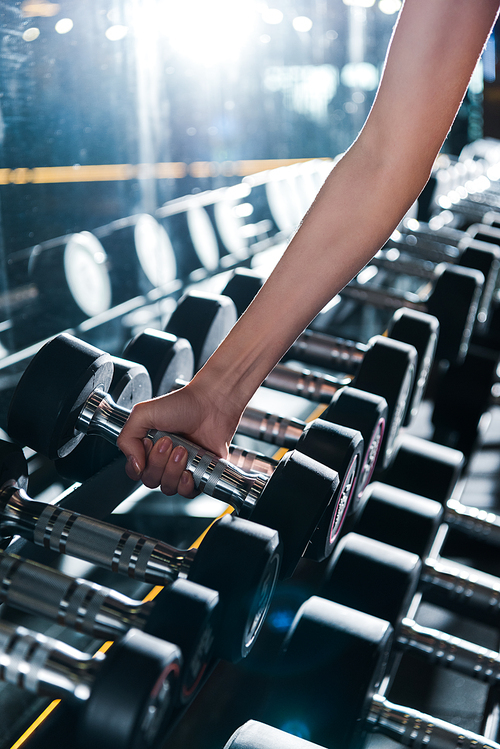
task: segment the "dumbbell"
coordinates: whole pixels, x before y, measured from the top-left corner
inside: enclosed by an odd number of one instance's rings
[[[347,485],[359,495],[372,476],[381,445],[387,411],[385,399],[353,388],[345,388],[336,394],[328,408],[321,415],[320,424],[310,423],[266,413],[249,407],[244,411],[237,433],[279,446],[295,448],[337,471],[342,479],[338,492],[343,495]],[[156,376],[157,363],[162,357],[162,339],[169,346],[168,339],[162,334],[147,329],[137,339],[140,345],[127,351],[137,361],[146,366],[153,380]],[[364,454],[358,436],[350,434],[351,430],[361,431],[365,445]],[[348,498],[349,510],[355,510],[355,502]],[[327,428],[323,421],[331,422],[331,429]],[[157,395],[167,392],[157,389]],[[187,383],[178,381],[179,387]],[[358,482],[354,481],[359,470]]]
[[[279,727],[291,719],[304,723],[309,730],[311,740],[332,749],[359,749],[363,747],[369,732],[381,733],[406,746],[424,746],[434,749],[449,747],[498,749],[499,745],[493,741],[411,708],[396,705],[388,701],[380,690],[392,644],[393,630],[389,622],[318,597],[313,597],[304,603],[296,616],[283,645],[282,666],[285,677],[271,695],[265,721]]]
[[[384,309],[397,309],[404,307],[431,314],[439,320],[440,334],[436,352],[437,361],[446,360],[450,362],[462,360],[467,351],[471,334],[477,317],[478,307],[485,281],[482,272],[473,269],[456,266],[441,266],[436,272],[436,276],[432,291],[424,296],[420,293],[406,292],[384,289],[356,282],[352,282],[342,290],[341,297]]]
[[[355,532],[415,553],[424,558],[428,555],[439,527],[443,523],[469,537],[492,546],[500,546],[500,517],[494,512],[467,505],[456,499],[450,499],[443,503],[379,482],[372,482],[365,492],[362,504],[356,518]]]
[[[389,621],[395,630],[394,648],[399,651],[410,651],[433,663],[453,670],[491,685],[500,684],[500,653],[488,649],[449,634],[416,624],[411,617],[415,614],[415,600],[423,563],[418,555],[351,532],[341,540],[330,561],[320,595],[341,604]]]
[[[278,746],[281,749],[322,749],[317,745],[298,737],[260,722],[253,720],[249,720],[235,731],[224,746],[224,749],[277,749]]]
[[[472,568],[441,557],[436,557],[435,544],[435,534],[442,521],[449,518],[456,527],[467,534],[485,541],[494,544],[498,543],[498,516],[486,517],[489,513],[482,513],[472,508],[468,510],[459,503],[453,503],[444,510],[437,502],[406,493],[398,493],[390,487],[379,485],[372,488],[364,510],[360,512],[354,529],[364,545],[369,538],[413,552],[422,558],[422,572],[419,585],[426,600],[473,619],[498,626],[500,619],[500,579]],[[391,524],[390,528],[382,528],[384,521]],[[444,536],[447,529],[443,526]],[[393,525],[400,522],[400,526]]]
[[[111,645],[105,654],[100,652],[93,656],[41,634],[0,621],[0,655],[2,662],[0,678],[4,681],[33,693],[54,699],[62,698],[74,708],[76,721],[73,739],[83,749],[92,746],[102,749],[131,749],[160,746],[169,727],[176,702],[182,657],[176,646],[133,628]]]
[[[463,475],[465,464],[465,457],[461,451],[418,437],[407,432],[401,432],[396,440],[394,452],[394,458],[387,469],[378,472],[377,478],[384,483],[438,501],[444,505],[453,494],[458,482]]]
[[[136,403],[162,393],[169,392],[177,387],[179,382],[185,383],[191,379],[195,372],[209,357],[236,321],[236,310],[231,300],[226,297],[192,290],[185,293],[178,302],[163,332],[150,329],[133,337],[123,351],[124,359],[112,357],[115,368],[109,392],[115,403],[130,410]],[[88,436],[70,455],[56,461],[56,468],[60,475],[73,481],[84,481],[121,454],[117,448],[98,436]],[[147,365],[147,370],[138,368],[138,364]],[[145,338],[148,344],[146,353],[144,343]]]
[[[115,405],[106,393],[112,376],[112,362],[107,354],[63,333],[45,345],[31,361],[18,384],[10,405],[8,433],[19,442],[26,441],[35,450],[51,458],[69,454],[85,433],[99,434],[115,442],[130,412]],[[289,575],[296,566],[322,516],[329,512],[328,531],[322,542],[330,550],[342,523],[346,508],[332,501],[337,498],[338,474],[297,451],[285,455],[271,478],[258,474],[247,474],[229,463],[177,436],[169,435],[176,444],[186,447],[189,457],[186,469],[193,474],[195,485],[198,489],[233,506],[239,514],[279,531],[284,547],[282,574]],[[43,400],[38,397],[37,390],[43,380],[47,384]],[[157,432],[151,437],[155,440],[166,434]]]
[[[242,519],[226,515],[211,526],[199,548],[182,551],[163,542],[59,507],[32,500],[25,493],[25,467],[19,454],[10,443],[2,443],[1,448],[0,534],[4,539],[16,534],[44,548],[67,554],[128,577],[155,585],[168,585],[181,575],[187,575],[189,580],[216,591],[219,596],[214,651],[227,660],[235,661],[245,656],[252,647],[268,608],[280,566],[281,549],[277,532]]]
[[[376,338],[366,345],[320,333],[308,329],[297,338],[282,360],[293,359],[356,376],[356,387],[385,397],[389,405],[390,414],[394,411],[398,381],[396,376],[393,383],[388,383],[384,386],[376,376],[376,367],[399,371],[395,359],[398,354],[389,352],[381,348]],[[414,346],[417,352],[416,372],[411,392],[409,405],[405,413],[405,424],[416,413],[424,392],[434,357],[438,340],[439,322],[433,316],[400,308],[393,316],[387,334],[391,339]],[[260,276],[238,269],[227,283],[223,293],[233,299],[240,314],[257,292],[263,281]],[[272,372],[265,384],[270,387],[275,378]],[[361,366],[366,355],[370,358],[365,366]],[[286,377],[279,364],[276,371]]]
[[[0,552],[0,572],[2,583],[0,602],[27,613],[48,618],[97,639],[116,639],[134,628],[173,644],[180,648],[183,660],[179,678],[179,698],[182,705],[189,702],[201,686],[204,675],[210,663],[218,654],[214,649],[214,639],[217,628],[219,596],[217,592],[187,580],[179,578],[159,592],[154,599],[145,601],[135,600],[104,586],[79,578],[75,579],[56,570],[5,552]]]

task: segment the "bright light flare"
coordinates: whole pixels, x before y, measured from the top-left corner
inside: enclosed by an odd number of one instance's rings
[[[36,40],[40,35],[40,31],[38,28],[34,27],[30,27],[24,31],[22,37],[24,41],[29,42]]]
[[[294,18],[292,24],[294,29],[299,32],[306,33],[311,30],[313,25],[313,21],[309,17],[303,16],[299,16]]]
[[[397,13],[401,8],[402,4],[401,0],[379,0],[379,8],[381,12],[387,15],[391,15]]]
[[[159,33],[166,36],[174,50],[193,61],[209,66],[228,61],[236,61],[255,26],[257,18],[257,12],[254,0],[210,0],[182,0],[182,2],[168,2],[163,5],[161,16],[155,20],[158,25]]]
[[[72,19],[68,18],[63,18],[58,21],[55,25],[55,31],[60,34],[65,34],[72,30],[74,25]]]
[[[110,27],[106,30],[105,34],[108,40],[113,41],[117,41],[122,40],[126,36],[128,32],[128,28],[125,26],[116,24]]]

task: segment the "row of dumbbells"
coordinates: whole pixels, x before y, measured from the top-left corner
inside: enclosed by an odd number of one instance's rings
[[[6,348],[21,348],[94,317],[107,313],[113,308],[138,298],[152,302],[179,289],[183,284],[249,261],[252,255],[266,247],[286,239],[295,228],[312,202],[329,169],[328,162],[313,161],[263,173],[234,186],[181,197],[166,203],[154,215],[138,214],[113,221],[90,232],[84,231],[48,240],[10,256],[8,262],[9,285],[12,289],[2,327]],[[9,335],[14,341],[9,346]]]
[[[36,418],[33,412],[33,406],[39,410],[42,406],[44,410],[43,416],[49,419],[48,426],[46,420],[44,424],[43,434],[40,439],[50,440],[51,448],[59,455],[72,449],[74,440],[74,427],[73,418],[77,419],[74,413],[74,404],[78,401],[79,407],[86,398],[88,406],[90,392],[88,392],[89,384],[82,381],[92,373],[92,387],[99,383],[105,390],[110,383],[109,376],[109,372],[104,372],[106,362],[102,361],[102,356],[99,351],[97,356],[92,352],[93,359],[82,362],[85,356],[82,350],[83,346],[76,346],[77,354],[69,353],[75,349],[70,347],[66,349],[61,348],[61,339],[58,339],[58,344],[52,344],[52,349],[46,349],[45,358],[43,362],[43,355],[36,357],[36,365],[32,365],[23,379],[22,385],[18,390],[17,397],[14,398],[13,405],[11,412],[11,424],[10,431],[21,440],[27,441],[27,434],[22,431],[26,429],[26,414],[30,414],[28,417],[36,422]],[[340,516],[338,504],[342,508],[348,504],[348,495],[354,484],[354,480],[353,475],[347,485],[348,489],[344,488],[342,492],[337,492],[337,486],[333,490],[333,485],[338,483],[330,477],[322,476],[321,482],[323,486],[323,490],[321,494],[320,508],[321,514],[325,515],[325,504],[328,508],[332,503],[332,495],[337,496],[335,512],[330,514],[327,526],[327,533],[326,538],[330,549],[338,533],[338,519]],[[43,532],[45,545],[50,547],[51,543],[55,543],[58,550],[67,549],[68,542],[71,544],[75,537],[71,532],[73,525],[75,521],[64,516],[64,511],[61,518],[57,517],[48,518],[51,512],[46,512],[43,520],[39,525],[38,531],[40,536],[41,529],[45,524],[45,529]],[[109,414],[105,415],[101,407],[102,399],[98,402],[96,402],[90,406],[93,411],[86,414],[81,420],[83,423],[88,417],[89,420],[85,428],[79,427],[84,431],[88,431],[89,424],[93,426],[90,429],[99,427],[97,431],[110,428],[109,422],[114,420],[110,433],[114,431],[116,437],[116,430],[123,421],[123,418],[126,418],[126,414],[114,412],[112,419],[109,419]],[[54,376],[54,372],[51,373],[51,377],[55,380],[52,387],[52,395],[45,398],[46,404],[38,404],[36,407],[33,401],[34,395],[32,387],[35,383],[40,384],[40,378],[46,385],[47,373],[47,362],[51,362],[57,372],[57,368],[65,369],[64,376],[64,382],[59,378]],[[252,501],[255,506],[254,510],[265,506],[262,500],[266,498],[266,494],[262,490],[262,484],[265,484],[267,489],[271,484],[271,480],[264,481],[261,476],[258,494],[259,498],[255,503],[255,486],[258,482],[254,479],[251,483],[253,492]],[[268,518],[270,513],[274,512],[279,520],[283,510],[283,505],[281,505],[279,513],[276,507],[272,508],[272,502],[268,502],[265,512]],[[246,500],[237,495],[232,490],[233,498],[233,502],[238,510],[242,510]],[[286,469],[291,480],[291,471],[281,466],[274,466],[273,479],[277,475],[284,474]],[[23,521],[22,526],[27,520],[27,514],[29,514],[29,508],[23,506],[17,509],[17,514],[23,515]],[[58,406],[55,410],[57,414],[57,418],[52,415],[52,419],[48,411],[54,404],[53,397],[57,395],[58,400]],[[224,465],[221,472],[221,479],[214,488],[218,491],[224,486],[224,472],[228,470]],[[52,530],[58,523],[58,529],[52,541],[51,540]],[[282,496],[280,498],[275,488],[275,497],[279,497],[273,502],[283,502]],[[303,492],[310,488],[310,476],[308,476],[307,487],[303,486]],[[74,385],[78,381],[80,389],[77,394],[74,391]],[[67,390],[70,383],[73,390],[73,395],[69,396]],[[35,442],[31,445],[39,450],[41,447]],[[246,497],[250,494],[248,480],[245,488],[248,489]],[[34,518],[30,522],[32,525],[31,531],[35,537],[33,524]],[[285,548],[291,549],[290,543],[284,543]],[[415,367],[415,357],[413,354],[413,360],[412,367]],[[378,405],[379,411],[378,422],[380,422],[380,404]],[[227,489],[223,499],[228,499]],[[321,547],[325,548],[325,542],[323,539]],[[341,388],[337,380],[337,391]],[[288,458],[287,466],[293,462]],[[12,507],[8,510],[15,515]],[[293,552],[297,555],[298,546]],[[37,427],[33,423],[33,428],[37,431]],[[402,378],[408,380],[407,374]],[[319,475],[313,471],[311,475]],[[102,377],[103,382],[97,383]],[[324,490],[326,485],[328,485],[328,490]],[[400,404],[399,411],[403,410]],[[380,428],[379,430],[379,443],[380,441]],[[408,385],[405,392],[408,393]],[[301,425],[303,431],[305,425]],[[357,462],[361,462],[358,456]],[[297,476],[295,476],[295,482],[297,482]],[[374,450],[372,445],[372,456]],[[341,503],[337,501],[342,498]],[[20,531],[17,527],[16,533]],[[38,432],[40,432],[40,427],[38,427]],[[52,529],[47,532],[47,528]],[[399,410],[396,406],[395,411]],[[24,436],[19,437],[20,433]],[[274,484],[279,483],[275,480]],[[130,573],[130,563],[129,566],[129,575]],[[255,516],[252,512],[252,518]],[[62,530],[62,536],[59,534]],[[401,419],[400,413],[398,418]],[[45,446],[45,450],[49,449]],[[18,522],[12,520],[13,523]],[[11,523],[11,531],[13,526]],[[71,362],[68,366],[68,361]],[[74,369],[77,367],[78,371]],[[305,474],[303,474],[305,480]]]

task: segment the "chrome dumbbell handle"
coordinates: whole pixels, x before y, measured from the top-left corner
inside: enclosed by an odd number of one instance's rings
[[[246,473],[225,460],[181,437],[170,433],[151,430],[148,435],[154,443],[164,436],[168,436],[175,446],[182,446],[188,451],[188,462],[186,468],[193,476],[195,486],[201,491],[231,505],[239,512],[245,507],[253,508],[268,479],[258,474]],[[115,445],[118,437],[130,413],[127,409],[117,406],[109,395],[97,389],[89,396],[78,417],[76,429],[88,434],[99,434]]]
[[[352,383],[352,377],[337,378],[332,376],[314,373],[306,369],[297,370],[284,365],[278,364],[267,377],[263,383],[266,387],[298,396],[321,403],[329,403],[337,391],[341,388]]]
[[[480,681],[493,685],[500,684],[500,653],[443,632],[422,626],[410,619],[404,618],[399,628],[397,641],[402,649],[421,652],[427,660],[445,667],[450,667],[454,670]]]
[[[275,469],[278,464],[278,461],[261,453],[248,450],[232,444],[229,449],[229,458],[232,463],[246,471],[256,470],[260,473],[270,476],[274,473]]]
[[[4,535],[18,534],[42,547],[73,556],[107,569],[153,584],[164,584],[173,580],[181,573],[188,572],[193,551],[184,552],[157,540],[57,506],[44,504],[30,499],[23,490],[10,488],[0,491],[0,526]]]
[[[87,700],[104,655],[99,653],[94,657],[41,634],[0,621],[0,675],[3,681],[19,686],[30,692],[54,698],[71,697],[79,701]]]
[[[299,360],[303,358],[326,367],[337,368],[347,374],[355,374],[362,361],[367,349],[366,345],[357,343],[306,329],[293,344],[289,352],[289,358],[296,355]]]
[[[352,282],[342,290],[341,295],[358,302],[388,309],[398,309],[402,306],[419,311],[426,312],[427,310],[426,306],[419,295],[415,293],[406,291],[402,292],[395,290],[388,291],[384,289],[376,287],[370,287]]]
[[[500,745],[470,731],[466,731],[451,724],[411,708],[395,705],[379,695],[375,695],[372,699],[367,720],[371,730],[394,739],[400,744],[412,747],[423,747],[427,746],[442,749],[500,749]]]
[[[493,545],[500,546],[500,517],[494,513],[474,507],[467,506],[456,500],[450,499],[447,503],[444,521],[451,526],[457,526],[461,532]]]
[[[98,638],[123,634],[133,627],[143,629],[150,606],[131,599],[117,592],[86,580],[73,578],[61,572],[11,554],[1,553],[0,558],[0,601],[30,614],[40,615],[93,637]]]
[[[452,610],[458,609],[463,612],[469,613],[472,617],[477,616],[486,620],[497,622],[500,620],[500,579],[473,569],[441,559],[428,558],[423,564],[420,582],[421,586],[429,600],[439,601]]]
[[[255,439],[264,441],[271,444],[292,449],[294,448],[304,429],[304,423],[299,420],[280,416],[268,413],[248,406],[243,413],[238,429],[238,433]]]

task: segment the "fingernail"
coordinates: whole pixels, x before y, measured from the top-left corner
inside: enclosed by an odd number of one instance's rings
[[[189,472],[185,471],[181,474],[180,480],[180,484],[185,485],[188,483],[189,477]]]
[[[187,452],[185,448],[181,446],[177,446],[173,452],[173,459],[174,463],[179,463],[185,456]]]
[[[159,440],[158,447],[158,452],[160,453],[164,453],[171,448],[172,444],[171,439],[167,437],[163,437]]]
[[[134,473],[137,477],[141,477],[141,470],[137,460],[133,456],[129,456],[128,461],[129,465],[131,466]]]

